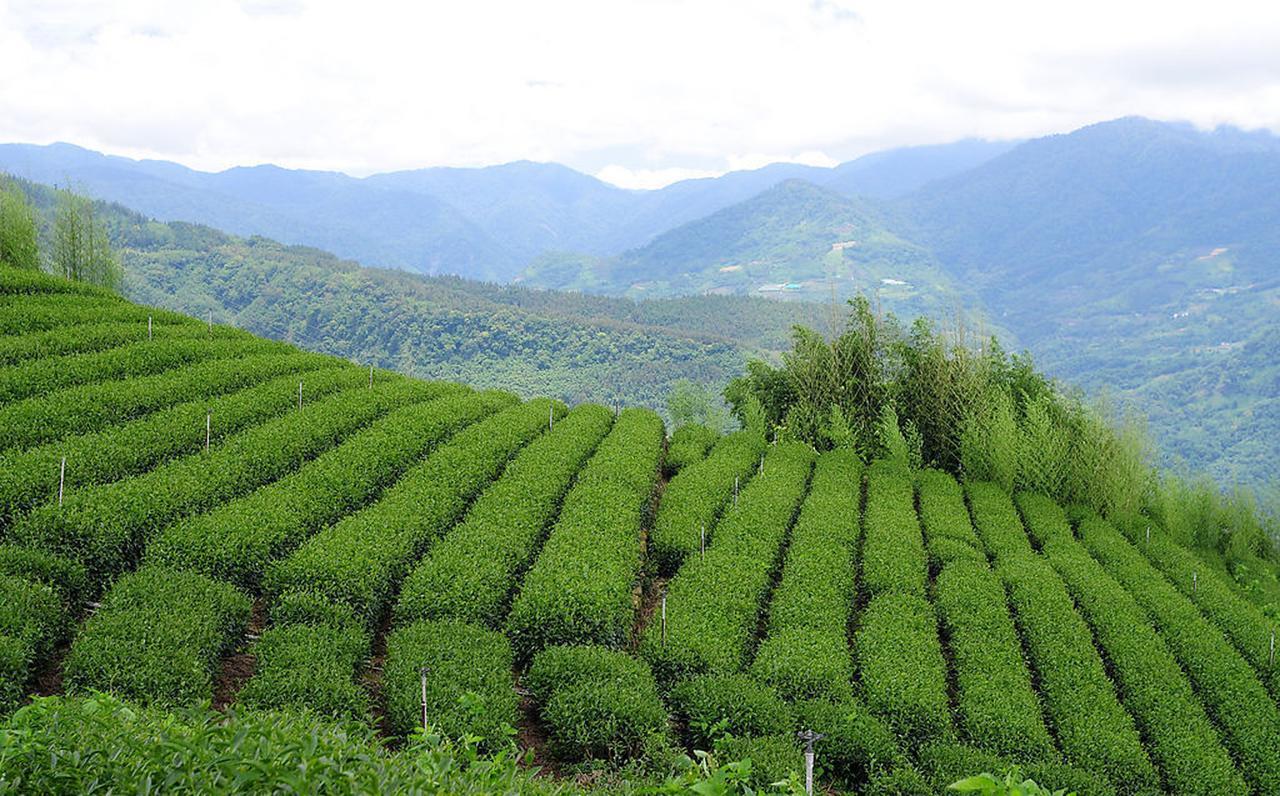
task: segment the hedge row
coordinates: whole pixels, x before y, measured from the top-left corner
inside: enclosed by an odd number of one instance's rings
[[[32,360],[74,354],[85,354],[103,351],[148,340],[147,329],[145,321],[112,321],[10,336],[0,336],[0,366],[10,366]],[[191,323],[154,325],[153,335],[156,340],[170,340],[195,338],[214,339],[247,339],[247,333],[228,327],[220,326],[211,331],[202,325]]]
[[[14,576],[50,587],[58,594],[69,613],[76,614],[83,605],[88,589],[87,571],[79,563],[49,551],[13,544],[0,544],[0,575]]]
[[[925,598],[928,574],[921,528],[916,513],[912,480],[909,472],[888,461],[876,461],[868,468],[866,502],[863,518],[864,538],[862,556],[862,587],[870,597],[891,593],[900,593]]]
[[[649,540],[649,556],[659,574],[673,573],[688,556],[699,552],[703,543],[702,534],[705,529],[708,545],[717,519],[733,503],[735,486],[741,489],[756,472],[766,444],[759,435],[744,431],[726,436],[717,443],[708,457],[684,469],[666,485]]]
[[[106,299],[95,296],[61,295],[0,295],[0,335],[22,335],[85,324],[129,321],[145,323],[151,317],[153,324],[188,324],[193,322],[190,317],[164,310],[132,304],[115,297]]]
[[[250,336],[245,333],[237,333],[232,339],[158,339],[139,342],[100,352],[50,357],[0,368],[0,401],[8,403],[74,386],[111,380],[139,378],[208,360],[235,358],[255,353],[282,352],[292,350],[283,343]]]
[[[0,716],[7,714],[21,702],[36,666],[46,661],[54,646],[65,633],[68,622],[66,607],[58,594],[50,586],[10,574],[0,574]]]
[[[298,353],[287,354],[273,353],[204,362],[153,376],[75,387],[0,407],[0,450],[13,447],[28,447],[55,440],[70,434],[98,432],[111,425],[125,422],[176,403],[210,398],[308,367],[318,367],[336,362],[333,358],[316,354]]]
[[[749,773],[746,779],[749,786],[760,792],[771,792],[770,786],[776,783],[789,781],[794,778],[797,783],[801,783],[804,769],[803,753],[794,735],[789,732],[767,736],[735,737],[722,738],[715,746],[716,758],[722,761],[750,761]],[[781,792],[795,792],[788,789]]]
[[[1031,546],[1010,495],[995,483],[965,483],[965,490],[974,526],[987,552],[999,561],[1032,553]]]
[[[658,474],[664,432],[661,419],[650,410],[624,409],[567,496],[557,522],[515,600],[506,627],[522,660],[546,646],[559,643],[595,643],[618,648],[628,641],[635,613],[632,593],[644,562],[640,529],[650,504]]]
[[[960,726],[968,740],[980,748],[1027,762],[1054,759],[1056,752],[1041,715],[1041,706],[1034,692],[1018,638],[1006,604],[1005,590],[998,576],[983,562],[956,559],[945,565],[935,581],[934,592],[944,634],[955,670],[957,710]]]
[[[524,680],[539,707],[542,721],[548,729],[552,748],[560,759],[575,761],[599,759],[617,762],[644,757],[667,746],[668,717],[648,664],[625,653],[601,646],[550,646],[536,655]]]
[[[905,757],[895,735],[862,704],[855,700],[808,700],[797,703],[794,707],[796,730],[812,730],[825,736],[816,742],[817,763],[823,773],[823,782],[833,778],[836,783],[855,790],[878,774],[903,764]]]
[[[465,521],[448,531],[403,583],[393,616],[397,626],[421,619],[456,619],[501,629],[513,586],[529,565],[574,478],[611,426],[613,414],[602,406],[586,404],[576,407],[547,434],[531,443],[505,468],[500,479],[485,491],[467,513]]]
[[[288,557],[268,569],[265,586],[274,595],[292,589],[310,589],[351,608],[371,627],[385,615],[396,589],[415,560],[461,516],[471,499],[499,474],[507,461],[530,439],[544,431],[553,405],[559,414],[564,408],[543,398],[506,409],[462,431],[406,473],[379,501],[316,535]]]
[[[818,458],[809,492],[793,530],[780,581],[771,598],[767,637],[757,652],[752,671],[789,700],[822,697],[845,699],[852,697],[852,661],[846,638],[854,599],[854,580],[862,463],[851,451],[830,451]]]
[[[0,528],[7,525],[38,504],[56,499],[63,456],[67,461],[64,490],[74,491],[90,485],[107,483],[139,473],[175,457],[204,450],[206,421],[209,417],[210,443],[216,444],[229,435],[296,408],[298,374],[306,380],[308,394],[313,398],[362,385],[367,377],[357,369],[333,367],[328,363],[308,357],[297,360],[300,371],[207,401],[192,401],[159,411],[136,421],[63,439],[31,449],[0,454]]]
[[[1144,749],[1132,719],[1121,705],[1094,644],[1091,631],[1076,612],[1075,607],[1060,578],[1042,557],[1029,552],[1008,554],[996,568],[1003,581],[1021,634],[1038,678],[1041,695],[1066,761],[1103,777],[1125,793],[1147,792],[1158,788],[1158,777]]]
[[[927,469],[917,474],[917,487],[916,492],[919,510],[919,517],[924,534],[929,561],[933,572],[952,561],[965,561],[986,564],[987,556],[970,520],[961,487],[951,475],[942,471]]]
[[[518,698],[512,686],[513,653],[507,639],[500,633],[465,623],[447,620],[415,622],[388,635],[382,685],[390,729],[395,735],[406,736],[422,725],[423,712],[421,678],[422,667],[426,667],[427,697],[427,717],[430,724],[448,737],[478,736],[490,750],[503,749],[518,718]]]
[[[914,743],[949,736],[951,732],[950,706],[948,701],[946,664],[943,658],[934,610],[924,599],[908,593],[888,592],[872,599],[861,616],[855,644],[860,676],[868,707],[902,738],[911,738]]]
[[[254,673],[237,696],[237,703],[247,708],[308,710],[316,714],[340,719],[367,720],[370,714],[369,694],[355,679],[361,666],[368,656],[370,640],[364,629],[355,621],[348,623],[298,623],[268,628],[252,648],[255,659]]]
[[[793,728],[794,718],[790,707],[767,685],[744,673],[697,675],[680,683],[671,692],[672,709],[684,725],[687,743],[694,749],[711,750],[716,740],[724,735],[753,736],[787,733]]]
[[[110,302],[124,303],[119,296],[108,289],[84,282],[56,277],[39,271],[14,268],[0,262],[0,295],[5,297],[14,296],[62,295],[70,294],[90,296]]]
[[[1040,494],[1022,492],[1014,498],[1029,537],[1041,548],[1050,541],[1071,541],[1074,537],[1071,527],[1064,512],[1052,499]]]
[[[1082,769],[1054,762],[1024,763],[1020,765],[1012,758],[962,745],[938,742],[925,745],[918,753],[920,766],[926,779],[937,792],[946,792],[950,784],[981,773],[989,773],[1002,779],[1004,774],[1017,766],[1023,775],[1049,791],[1074,793],[1078,796],[1115,796],[1117,790],[1104,779]]]
[[[370,501],[429,451],[466,426],[517,400],[508,393],[484,393],[455,396],[394,410],[290,474],[247,495],[168,526],[152,540],[146,551],[146,561],[179,569],[195,571],[255,590],[268,564],[287,554],[316,532]]]
[[[741,493],[739,505],[721,520],[705,556],[691,556],[668,585],[666,597],[667,630],[664,644],[660,615],[656,612],[646,627],[641,649],[663,682],[672,683],[700,673],[724,674],[738,671],[748,663],[764,603],[792,521],[805,493],[814,455],[809,447],[797,443],[773,446],[767,456],[762,474],[753,479]]]
[[[1160,527],[1149,521],[1122,525],[1122,529],[1134,545],[1187,597],[1219,628],[1229,637],[1237,649],[1253,667],[1274,698],[1280,702],[1280,623],[1268,617],[1255,605],[1235,592],[1228,577],[1207,566],[1194,554],[1172,541]],[[1277,657],[1274,663],[1270,660],[1270,640],[1273,633],[1278,637]],[[1193,574],[1196,580],[1194,589],[1192,582]],[[1147,539],[1148,526],[1151,534]]]
[[[1124,703],[1132,712],[1170,789],[1181,794],[1243,793],[1247,788],[1182,670],[1132,597],[1072,539],[1048,538],[1043,547],[1045,557],[1063,579],[1107,657]],[[1029,513],[1028,523],[1033,529],[1038,521]]]
[[[216,450],[174,460],[145,474],[71,493],[60,508],[55,502],[36,509],[10,530],[15,541],[54,550],[84,563],[94,584],[135,564],[151,534],[186,515],[204,511],[281,477],[392,409],[458,390],[454,385],[398,380],[374,388],[349,390],[306,405],[301,409],[226,439]]]
[[[700,424],[686,424],[675,430],[668,442],[666,456],[664,462],[664,474],[670,477],[691,465],[703,460],[720,437],[718,432]]]
[[[1223,731],[1228,746],[1256,791],[1263,793],[1280,793],[1280,713],[1248,663],[1236,651],[1222,633],[1200,614],[1198,608],[1171,586],[1116,530],[1094,515],[1079,524],[1081,540],[1096,560],[1125,587],[1153,621]]]
[[[230,585],[216,582],[197,574],[148,567],[120,578],[106,594],[98,611],[83,626],[65,660],[64,683],[69,693],[102,690],[141,704],[192,705],[212,699],[214,675],[221,655],[236,644],[246,628],[251,606],[249,598]]]

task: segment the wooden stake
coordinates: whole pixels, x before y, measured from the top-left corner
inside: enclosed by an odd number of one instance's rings
[[[58,491],[58,504],[60,508],[63,503],[65,476],[66,456],[61,457],[59,488]]]
[[[205,450],[207,454],[210,450],[211,432],[211,410],[207,412],[206,419],[206,441]]]

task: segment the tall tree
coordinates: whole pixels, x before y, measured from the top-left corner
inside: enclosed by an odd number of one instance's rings
[[[35,270],[40,268],[36,214],[24,191],[13,181],[0,178],[0,262],[16,268]]]
[[[123,282],[123,270],[116,253],[112,250],[105,226],[96,218],[92,200],[65,189],[58,191],[58,205],[55,217],[52,254],[54,271],[68,278],[91,283],[118,290]]]

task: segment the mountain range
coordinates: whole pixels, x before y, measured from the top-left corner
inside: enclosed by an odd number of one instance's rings
[[[881,308],[905,316],[964,317],[968,325],[1031,352],[1048,372],[1146,414],[1166,462],[1185,461],[1220,478],[1260,482],[1274,477],[1280,454],[1280,362],[1274,333],[1280,313],[1280,138],[1228,128],[1205,132],[1182,124],[1127,117],[1059,135],[1018,142],[969,141],[876,153],[830,169],[783,163],[645,192],[624,190],[557,164],[520,162],[479,169],[433,168],[364,177],[261,166],[209,174],[169,163],[118,158],[64,145],[0,145],[0,169],[42,183],[66,183],[163,221],[199,222],[239,236],[261,236],[324,249],[367,265],[620,297],[672,299],[658,327],[688,331],[677,296],[714,294],[751,295],[829,303],[859,293],[872,295]],[[738,356],[777,349],[739,324]],[[778,334],[791,310],[746,312]],[[455,282],[474,290],[533,297],[539,292]],[[563,302],[568,316],[580,319],[582,296]],[[411,295],[413,279],[385,276]],[[152,256],[148,279],[179,278],[162,274]],[[823,308],[796,309],[803,318],[823,317]]]

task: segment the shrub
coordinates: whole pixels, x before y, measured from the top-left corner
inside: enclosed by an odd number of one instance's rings
[[[1019,493],[1015,499],[1029,536],[1041,547],[1050,540],[1069,540],[1073,538],[1071,528],[1062,509],[1050,499],[1041,494],[1029,493]]]
[[[147,340],[147,333],[145,321],[111,321],[59,328],[25,334],[0,337],[0,367],[15,365],[35,360],[74,354],[81,355],[100,352]],[[247,339],[247,333],[230,327],[221,326],[211,332],[198,323],[174,323],[159,325],[154,324],[154,338],[169,341],[194,338],[215,339]]]
[[[1280,737],[1280,713],[1250,666],[1217,629],[1203,617],[1196,607],[1167,582],[1116,530],[1094,515],[1078,525],[1083,544],[1108,573],[1119,581],[1154,622],[1161,635],[1196,688],[1198,694],[1223,731],[1227,745],[1257,792],[1280,793],[1280,749],[1275,740]]]
[[[1269,635],[1280,630],[1280,625],[1266,616],[1258,607],[1236,593],[1230,578],[1207,566],[1193,553],[1173,542],[1161,527],[1148,520],[1122,525],[1122,529],[1131,541],[1173,585],[1194,603],[1206,617],[1229,637],[1237,649],[1249,662],[1267,687],[1274,699],[1280,700],[1280,665],[1272,665],[1269,659]],[[1193,572],[1197,585],[1192,586]],[[1147,527],[1151,532],[1148,540]]]
[[[535,564],[530,569],[509,615],[507,629],[520,658],[527,659],[543,647],[557,643],[595,643],[618,648],[628,640],[635,615],[632,593],[643,564],[640,530],[654,491],[664,433],[661,419],[649,410],[624,409],[564,501],[560,516]]]
[[[933,608],[921,598],[905,593],[888,593],[872,599],[861,617],[855,648],[868,707],[900,736],[926,740],[946,736],[951,728],[945,665],[942,655]]]
[[[476,736],[490,749],[504,748],[517,718],[517,698],[512,686],[512,651],[507,639],[497,632],[464,623],[448,621],[418,621],[389,635],[383,673],[383,690],[387,706],[387,717],[392,733],[406,736],[422,725],[421,668],[427,667],[427,713],[430,722],[448,737]]]
[[[465,521],[448,531],[404,581],[393,617],[397,626],[421,619],[454,619],[501,628],[512,588],[528,565],[578,471],[608,431],[613,420],[612,413],[600,405],[578,405],[547,434],[525,447],[468,511]]]
[[[993,483],[967,483],[965,487],[974,526],[986,550],[999,561],[1009,558],[1031,553],[1032,549],[1011,498],[1003,489]]]
[[[789,733],[794,725],[790,707],[768,686],[745,674],[724,674],[693,677],[676,686],[671,695],[673,710],[685,724],[687,739],[692,748],[709,750],[719,737],[726,735],[739,737]]]
[[[795,704],[796,726],[798,730],[813,730],[825,736],[815,744],[817,765],[822,772],[829,772],[837,781],[851,788],[867,782],[877,774],[902,764],[905,758],[893,734],[861,704],[855,701],[808,700]]]
[[[1029,512],[1027,518],[1031,535],[1045,540],[1043,548],[1045,557],[1061,577],[1109,661],[1120,693],[1142,729],[1150,751],[1162,769],[1169,787],[1179,793],[1240,793],[1247,789],[1180,667],[1131,596],[1094,561],[1072,538],[1057,536],[1053,526],[1066,523],[1060,512],[1047,512],[1045,528]]]
[[[190,323],[192,318],[167,311],[128,303],[118,296],[30,294],[16,293],[0,293],[0,334],[11,335],[27,334],[72,326],[109,321],[139,321],[145,324],[150,316],[154,323]]]
[[[645,663],[622,652],[591,646],[559,646],[543,649],[533,660],[526,681],[541,706],[542,718],[549,730],[553,747],[560,757],[571,760],[598,759],[617,761],[644,756],[648,751],[664,748],[667,735],[667,715],[649,668]]]
[[[564,411],[561,405],[542,399],[505,409],[457,433],[420,463],[408,470],[378,501],[317,534],[289,556],[268,569],[265,588],[273,594],[296,587],[319,591],[330,599],[351,606],[371,628],[387,613],[394,591],[413,562],[463,514],[469,502],[500,474],[504,465],[525,443],[546,429],[549,413]]]
[[[176,568],[193,570],[249,588],[255,588],[268,564],[288,553],[317,531],[371,500],[429,451],[464,427],[516,400],[506,393],[481,393],[447,398],[392,411],[287,476],[212,511],[169,526],[152,541],[145,554],[148,561]]]
[[[87,590],[87,575],[83,566],[74,561],[52,553],[18,545],[0,544],[0,575],[10,575],[46,585],[57,592],[69,614],[78,611],[84,601]]]
[[[338,718],[363,719],[369,715],[368,693],[354,679],[360,666],[368,655],[369,639],[359,624],[295,624],[268,629],[251,649],[257,660],[254,673],[237,697],[237,703],[252,708],[290,708]]]
[[[1074,603],[1051,566],[1034,553],[1008,555],[997,567],[1038,679],[1042,696],[1062,751],[1070,763],[1098,775],[1127,792],[1156,791],[1158,779],[1129,715],[1120,704],[1094,644],[1090,629],[1075,611]]]
[[[151,533],[184,516],[211,508],[296,469],[300,463],[330,448],[391,409],[456,389],[404,380],[373,388],[345,391],[231,437],[213,452],[180,458],[138,476],[72,493],[60,508],[55,504],[42,506],[12,528],[11,538],[34,546],[55,549],[84,563],[94,584],[133,565]]]
[[[20,639],[0,634],[0,719],[20,705],[24,697],[27,683],[30,677],[30,669],[33,658],[30,646]]]
[[[168,705],[189,705],[212,699],[212,678],[221,655],[238,641],[247,625],[251,601],[234,587],[194,574],[149,567],[119,579],[103,599],[100,609],[86,622],[67,655],[64,672],[66,688],[72,693],[93,689],[108,691],[135,702]]]
[[[727,761],[750,761],[750,773],[748,781],[752,787],[759,789],[802,776],[804,769],[803,754],[794,736],[788,732],[775,735],[748,737],[725,737],[717,743],[715,751],[719,759]]]
[[[360,623],[355,611],[347,605],[332,602],[318,593],[310,591],[293,591],[279,597],[271,607],[271,619],[278,626],[298,624],[317,626],[332,626],[341,627]]]
[[[923,598],[925,594],[927,573],[923,539],[915,508],[913,487],[909,472],[886,461],[877,461],[868,468],[866,505],[863,517],[864,541],[862,556],[862,585],[870,597],[890,593],[901,593]]]
[[[818,698],[844,699],[852,696],[852,661],[845,634],[795,628],[773,633],[760,645],[751,668],[753,675],[767,683],[787,700]]]
[[[0,400],[7,403],[81,384],[145,376],[211,359],[225,359],[256,353],[286,350],[286,344],[238,333],[231,339],[154,339],[94,353],[65,355],[40,359],[0,368]]]
[[[70,491],[135,475],[177,456],[204,451],[206,414],[211,412],[210,443],[216,445],[227,436],[296,408],[298,373],[302,371],[312,398],[364,384],[365,375],[355,368],[339,368],[309,356],[296,362],[302,370],[224,396],[179,404],[134,421],[66,438],[23,451],[14,450],[0,456],[0,522],[15,519],[41,502],[56,500],[62,456],[66,458],[65,489]]]
[[[986,564],[987,557],[969,519],[962,490],[955,480],[946,472],[930,469],[917,474],[917,493],[920,523],[923,530],[929,558],[934,572],[947,563],[954,561],[966,561]]]
[[[918,753],[921,767],[930,783],[941,792],[952,783],[981,772],[994,772],[1001,773],[1018,770],[1029,779],[1055,792],[1060,789],[1082,796],[1115,796],[1116,790],[1109,783],[1083,770],[1055,762],[1034,763],[1018,767],[1009,758],[970,747],[945,743],[935,743],[924,746]]]
[[[936,581],[935,596],[944,631],[952,657],[956,683],[958,718],[966,737],[979,748],[1025,761],[1052,759],[1056,752],[1043,721],[1039,702],[1034,692],[1018,638],[1007,608],[1005,593],[999,578],[983,563],[958,560],[944,566]]]
[[[62,601],[57,593],[47,585],[8,575],[0,575],[0,634],[20,640],[29,650],[33,660],[43,659],[49,655],[54,645],[66,630],[67,617]]]
[[[668,441],[667,452],[664,462],[664,474],[670,477],[696,462],[702,461],[719,438],[719,432],[705,426],[697,424],[685,424],[675,430]]]
[[[689,554],[700,552],[704,527],[709,543],[717,520],[727,507],[733,505],[735,484],[740,489],[755,473],[765,446],[763,438],[752,432],[743,431],[729,435],[720,440],[705,459],[684,469],[667,484],[650,537],[649,555],[657,571],[666,575],[674,572]]]
[[[770,584],[791,522],[802,499],[814,455],[806,445],[791,443],[773,447],[766,458],[764,473],[753,479],[742,494],[738,508],[722,518],[705,557],[691,557],[667,587],[667,642],[662,639],[661,623],[656,617],[646,627],[641,649],[663,682],[671,682],[700,673],[730,673],[746,666]]]
[[[887,771],[879,773],[872,778],[863,792],[867,796],[936,796],[936,790],[909,764],[905,763]]]
[[[179,402],[210,399],[280,375],[295,372],[307,366],[334,363],[332,358],[314,354],[292,353],[264,353],[240,358],[216,359],[151,376],[90,384],[33,397],[0,407],[0,449],[25,448],[57,440],[67,435],[99,432],[110,426],[129,421]]]

